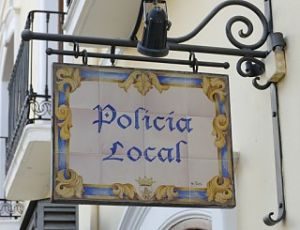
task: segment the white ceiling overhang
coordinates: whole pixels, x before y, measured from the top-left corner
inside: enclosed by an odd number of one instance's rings
[[[68,13],[65,20],[64,29],[66,34],[110,38],[117,38],[128,39],[135,25],[139,11],[140,5],[141,0],[85,0],[87,1],[79,0],[73,0],[72,3],[67,11]]]

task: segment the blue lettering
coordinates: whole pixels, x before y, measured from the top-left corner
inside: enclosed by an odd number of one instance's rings
[[[120,128],[121,127],[123,129],[125,129],[129,127],[131,125],[132,121],[130,117],[128,115],[124,114],[118,118],[117,121],[117,122]],[[127,124],[125,123],[124,125],[124,122],[122,123],[121,119],[123,118],[124,121],[128,123]]]
[[[165,162],[167,160],[169,160],[169,162],[173,161],[174,159],[172,156],[172,154],[173,148],[164,148],[164,147],[160,149],[158,153],[158,157],[160,161]],[[167,155],[164,159],[162,155],[163,153],[164,150],[167,154]]]
[[[169,117],[165,120],[169,122],[169,130],[171,131],[175,130],[175,128],[173,124],[173,117]],[[169,115],[173,115],[174,113],[174,111],[173,111],[169,113]]]
[[[98,110],[98,120],[93,121],[93,124],[98,124],[98,133],[100,133],[102,128],[102,125],[106,123],[107,124],[111,124],[114,120],[116,117],[116,111],[113,106],[112,106],[108,104],[102,109],[100,105],[98,105],[92,110]]]
[[[148,152],[149,151],[153,151],[157,148],[151,147],[149,147],[145,149],[144,153],[144,157],[147,161],[152,162],[154,159],[155,161],[156,156],[151,158],[149,157]]]
[[[192,119],[191,118],[187,119],[186,118],[182,118],[178,120],[176,124],[176,127],[178,131],[183,132],[186,130],[190,133],[192,130],[191,126],[190,128],[190,123]],[[182,122],[183,126],[180,125]]]
[[[182,143],[186,145],[189,144],[185,141],[179,141],[176,145],[176,162],[180,163],[181,161],[181,157],[180,144]]]
[[[147,111],[143,108],[141,107],[139,107],[139,108],[135,110],[135,129],[139,129],[140,128],[139,121],[139,110]]]
[[[92,124],[98,124],[98,133],[101,132],[104,125],[109,125],[115,122],[118,127],[122,129],[126,129],[132,126],[137,130],[142,129],[148,130],[153,129],[157,131],[161,131],[167,129],[171,132],[175,130],[181,133],[186,132],[190,133],[193,129],[191,126],[192,118],[180,118],[174,117],[175,112],[173,110],[165,116],[155,116],[154,114],[148,115],[149,111],[142,107],[137,108],[134,112],[134,118],[127,113],[123,113],[119,114],[113,106],[108,103],[104,108],[99,105],[95,106],[93,110],[97,111],[98,119],[93,121]]]
[[[153,122],[154,126],[155,129],[159,131],[163,130],[165,127],[165,125],[162,125],[160,128],[157,123],[159,123],[156,121],[160,120],[164,120],[164,117],[161,117],[159,116],[155,118]]]
[[[150,116],[149,115],[145,115],[142,120],[145,120],[145,126],[147,130],[151,128],[152,126],[150,124]],[[145,112],[148,113],[148,111]]]
[[[185,141],[182,140],[176,143],[176,159],[174,158],[173,153],[174,148],[167,148],[163,147],[157,152],[157,156],[154,152],[154,156],[151,157],[150,154],[158,148],[154,147],[148,147],[142,152],[138,147],[134,146],[130,148],[127,152],[127,158],[132,161],[135,162],[141,159],[142,155],[146,161],[151,162],[153,162],[157,157],[161,162],[165,162],[167,161],[171,163],[175,160],[176,160],[177,164],[181,162],[181,150],[182,144],[188,145],[186,144],[189,144]],[[124,147],[122,143],[118,141],[114,142],[111,148],[110,147],[111,152],[107,157],[103,158],[103,161],[112,160],[121,162],[125,160],[124,159],[123,155],[117,156],[116,155],[119,149],[124,149]]]
[[[132,146],[132,148],[128,150],[127,155],[130,160],[134,161],[134,162],[139,160],[140,159],[142,155],[142,151],[138,148],[134,146],[133,148]],[[133,151],[134,151],[138,154],[137,155],[136,157],[132,156]]]
[[[123,161],[124,159],[120,157],[114,157],[115,153],[116,154],[118,146],[121,146],[119,147],[124,148],[124,146],[118,141],[112,144],[114,145],[110,148],[111,150],[111,154],[108,156],[102,159],[104,160],[102,161],[111,160]]]

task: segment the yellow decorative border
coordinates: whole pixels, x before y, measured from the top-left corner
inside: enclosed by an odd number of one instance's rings
[[[225,178],[218,176],[216,176],[209,181],[207,185],[207,190],[208,200],[209,202],[213,201],[224,204],[225,203],[229,201],[233,198],[233,189],[232,182],[229,178]]]
[[[56,183],[55,192],[60,196],[64,198],[70,198],[74,197],[78,198],[82,198],[83,190],[83,178],[79,175],[73,170],[72,169],[68,169],[66,170],[62,170],[57,172],[56,179]]]
[[[213,130],[212,134],[216,137],[215,142],[215,146],[219,149],[223,148],[226,144],[226,136],[229,124],[228,118],[224,114],[220,114],[220,110],[218,100],[219,100],[224,103],[226,95],[225,90],[225,83],[222,79],[216,78],[210,78],[204,77],[203,80],[202,88],[204,93],[205,93],[209,100],[213,102],[215,104],[216,114],[216,115],[213,121]]]
[[[166,90],[167,90],[171,87],[166,85],[161,85],[158,79],[156,74],[152,72],[149,72],[137,70],[129,74],[128,79],[121,83],[119,83],[119,87],[124,89],[127,92],[131,85],[135,85],[134,86],[138,91],[141,95],[145,96],[153,87],[153,86],[161,93]]]
[[[66,98],[65,104],[58,105],[58,101],[56,97],[55,105],[57,109],[55,111],[55,115],[58,120],[57,125],[60,129],[59,135],[61,139],[65,141],[69,141],[71,136],[70,133],[70,129],[72,126],[72,113],[70,107],[70,94],[74,92],[81,84],[80,72],[78,68],[61,68],[56,71],[56,86],[59,92],[63,92]],[[83,190],[83,181],[82,177],[73,170],[69,168],[70,156],[69,145],[67,145],[66,157],[67,169],[63,170],[57,172],[56,177],[56,185],[55,190],[56,194],[64,198],[70,198],[74,197],[78,198],[82,198]]]
[[[61,128],[60,133],[60,137],[64,140],[69,140],[70,138],[70,129],[72,126],[72,115],[70,107],[66,105],[60,105],[56,111],[55,112],[55,116],[61,121],[56,125]]]
[[[134,186],[131,184],[126,184],[116,183],[112,185],[112,188],[113,194],[121,199],[121,200],[124,199],[134,200],[139,199],[139,197]]]
[[[176,192],[176,187],[172,185],[160,185],[156,190],[153,197],[154,197],[154,200],[160,201],[167,200],[169,201],[176,200],[178,196],[178,192]]]
[[[57,82],[56,80],[57,88],[60,92],[64,92],[67,98],[67,100],[65,101],[69,102],[69,99],[70,93],[74,92],[79,86],[80,88],[81,81],[80,74],[80,70],[77,68],[61,68],[56,71],[56,76]]]

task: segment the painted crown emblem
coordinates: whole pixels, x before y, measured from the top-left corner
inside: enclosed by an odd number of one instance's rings
[[[136,180],[140,186],[153,186],[151,185],[155,183],[155,182],[151,176],[151,178],[147,178],[145,175],[144,178],[140,177]]]

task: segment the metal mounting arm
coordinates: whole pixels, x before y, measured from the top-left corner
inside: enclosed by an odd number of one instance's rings
[[[274,225],[284,219],[286,213],[284,195],[283,183],[282,166],[282,153],[281,138],[280,125],[278,107],[278,99],[277,88],[276,84],[272,83],[270,88],[271,92],[271,98],[273,129],[274,147],[275,159],[276,163],[275,166],[276,170],[277,186],[277,192],[278,210],[277,217],[273,219],[274,213],[275,212],[270,212],[263,220],[266,225],[270,226]]]
[[[176,38],[168,38],[168,45],[171,51],[175,51],[193,53],[201,53],[221,55],[226,55],[239,56],[240,58],[236,67],[239,74],[244,77],[257,77],[265,71],[264,63],[259,60],[261,58],[266,58],[269,52],[258,50],[267,40],[270,30],[267,19],[263,13],[254,5],[246,1],[232,0],[228,0],[220,4],[213,9],[192,32],[184,36]],[[213,18],[223,9],[232,6],[238,6],[248,10],[258,17],[262,27],[262,33],[260,38],[254,44],[246,44],[240,41],[243,39],[248,38],[253,34],[254,26],[250,19],[244,16],[232,16],[226,24],[226,30],[225,30],[227,38],[235,48],[228,48],[213,46],[204,46],[189,44],[180,44],[189,40],[190,40],[204,29]],[[26,24],[25,29],[22,34],[23,41],[36,40],[56,41],[61,42],[82,43],[98,45],[104,45],[114,47],[130,47],[132,48],[137,46],[136,33],[143,17],[141,17],[143,9],[141,4],[137,22],[129,40],[120,39],[112,39],[106,38],[78,36],[58,34],[42,33],[34,32],[31,26],[34,17],[34,13],[45,13],[48,15],[53,12],[32,11],[29,15]],[[247,27],[240,30],[238,34],[234,37],[233,25],[239,22],[243,24]],[[61,12],[61,16],[63,17],[65,13]],[[239,36],[239,40],[235,38]],[[150,57],[149,61],[153,61]],[[113,55],[109,58],[114,58]]]

